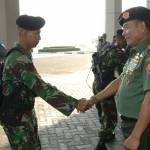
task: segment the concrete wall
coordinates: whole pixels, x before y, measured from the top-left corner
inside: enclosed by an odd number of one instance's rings
[[[0,14],[0,21],[1,19],[0,28],[0,41],[2,41],[6,46],[7,42],[7,36],[6,32],[7,34],[6,20],[6,11],[5,7],[6,9],[5,2],[7,0],[0,0],[0,11],[1,9]]]
[[[147,6],[150,10],[150,0],[147,0]]]
[[[19,0],[0,0],[0,11],[1,9],[0,18],[1,22],[0,27],[0,41],[2,41],[6,46],[8,48],[12,47],[14,43],[17,39],[17,34],[15,21],[16,19],[19,15]]]
[[[107,39],[108,41],[112,41],[112,38],[115,33],[116,30],[120,28],[121,28],[118,22],[118,18],[122,10],[122,1],[120,0],[106,0],[106,13],[105,11],[106,15],[105,28],[105,30],[107,34]]]

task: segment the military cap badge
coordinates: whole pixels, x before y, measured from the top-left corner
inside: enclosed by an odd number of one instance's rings
[[[122,14],[122,18],[126,20],[127,19],[130,17],[129,14],[130,13],[126,11],[127,12],[125,12]]]
[[[146,48],[146,50],[150,50],[150,46],[149,44]]]
[[[146,71],[149,75],[150,73],[150,64],[148,64],[146,68]]]

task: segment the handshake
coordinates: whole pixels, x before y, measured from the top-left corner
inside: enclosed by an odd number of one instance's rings
[[[96,102],[98,100],[94,97],[96,96],[92,96],[89,100],[85,98],[83,98],[79,99],[78,103],[76,107],[77,111],[80,112],[84,112],[91,108]]]

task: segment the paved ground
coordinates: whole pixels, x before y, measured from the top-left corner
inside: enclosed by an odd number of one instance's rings
[[[40,98],[37,98],[35,107],[38,119],[39,127],[39,133],[42,145],[42,150],[94,150],[99,138],[98,137],[97,132],[99,128],[99,123],[96,109],[94,107],[90,110],[89,110],[85,113],[77,113],[76,110],[68,117],[66,117],[55,109],[47,104],[45,101]],[[71,73],[63,74],[47,74],[43,73],[42,76],[44,80],[49,82],[56,86],[63,91],[77,98],[85,97],[88,98],[92,95],[91,89],[88,87],[87,82],[90,86],[94,78],[93,77],[91,72],[88,79],[88,81],[87,78],[89,72],[90,66],[89,58],[92,56],[88,55],[87,54],[88,59],[85,60],[89,62],[83,67],[80,66],[80,70],[78,71],[74,70],[76,71],[71,70]],[[0,130],[0,150],[10,150],[9,144],[7,139],[1,127]],[[119,149],[113,149],[116,150],[121,150]]]

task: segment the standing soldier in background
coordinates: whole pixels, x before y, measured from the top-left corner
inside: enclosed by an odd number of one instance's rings
[[[124,65],[127,59],[127,56],[125,51],[126,45],[126,41],[124,37],[122,35],[122,29],[119,29],[114,37],[114,40],[111,45],[105,48],[103,48],[99,51],[94,53],[92,57],[92,70],[94,74],[93,91],[94,94],[96,94],[103,89],[113,80],[121,73]],[[100,149],[104,150],[106,149],[105,144],[105,142],[111,141],[114,137],[114,130],[116,126],[117,122],[117,116],[116,105],[114,100],[114,96],[110,97],[109,97],[107,101],[99,103],[96,104],[96,109],[97,107],[99,119],[101,126],[99,133],[100,140],[97,146],[96,150]]]
[[[99,57],[101,54],[102,50],[104,50],[112,45],[109,44],[111,43],[106,40],[107,36],[106,33],[103,33],[101,37],[100,35],[98,38],[98,43],[96,49],[97,47],[97,52],[95,52],[92,56],[92,70],[94,74],[94,79],[95,77],[93,84],[93,92],[94,94],[98,93],[101,88],[100,87],[101,79],[101,75],[99,74],[101,74],[99,66],[100,64],[100,57]]]
[[[110,44],[107,40],[107,36],[106,33],[103,33],[102,36],[98,37],[97,51],[100,51],[103,47],[104,49],[109,46],[110,46]]]

